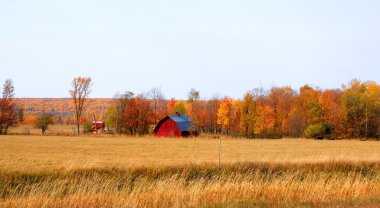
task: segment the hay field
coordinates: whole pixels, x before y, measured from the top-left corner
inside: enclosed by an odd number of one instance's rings
[[[58,135],[69,136],[73,136],[77,135],[77,130],[75,125],[57,124],[52,124],[54,125],[49,125],[49,127],[46,131],[47,136],[48,135]],[[41,135],[41,129],[37,128],[33,125],[27,124],[23,124],[21,125],[17,125],[19,126],[9,128],[8,133],[9,134],[28,135]]]
[[[380,142],[372,141],[321,141],[301,139],[263,140],[251,140],[222,138],[221,157],[222,165],[218,167],[219,140],[207,138],[187,139],[158,139],[150,137],[141,138],[119,137],[101,137],[27,136],[12,135],[0,137],[0,206],[5,207],[89,207],[232,207],[315,206],[380,206]]]

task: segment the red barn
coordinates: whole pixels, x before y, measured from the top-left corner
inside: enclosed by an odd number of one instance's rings
[[[160,121],[159,121],[154,130],[154,135],[160,137],[185,137],[190,135],[190,131],[191,122],[188,116],[182,115],[169,115],[164,118]]]
[[[93,121],[91,125],[92,129],[92,132],[94,132],[98,130],[101,130],[103,132],[105,128],[105,123],[102,121]]]

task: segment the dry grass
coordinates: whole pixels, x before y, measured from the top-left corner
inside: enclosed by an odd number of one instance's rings
[[[11,135],[0,137],[0,168],[13,170],[58,169],[62,168],[66,169],[115,167],[124,168],[130,166],[151,166],[212,163],[218,162],[218,154],[219,140],[203,138],[191,139],[159,139],[151,137],[138,138],[124,137],[75,137],[53,136],[27,136]],[[301,163],[308,162],[339,161],[380,161],[380,142],[372,141],[323,141],[300,139],[262,140],[228,139],[222,138],[221,159],[223,163],[260,161],[265,162],[297,162]]]
[[[194,139],[158,139],[154,138],[98,137],[20,136],[0,136],[0,207],[7,207],[220,207],[267,207],[280,206],[287,207],[300,206],[313,207],[330,206],[380,206],[380,142],[370,141],[320,141],[300,139],[264,140],[252,140],[222,139],[222,167],[217,166],[219,140],[202,138]]]
[[[46,132],[47,135],[61,135],[72,136],[77,134],[77,130],[75,125],[55,124],[53,125],[49,125],[49,126]],[[8,134],[29,135],[41,135],[41,129],[37,128],[33,125],[19,125],[15,127],[11,127],[8,131]]]

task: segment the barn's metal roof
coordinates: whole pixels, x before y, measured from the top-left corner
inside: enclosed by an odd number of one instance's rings
[[[163,123],[169,119],[172,119],[178,126],[178,127],[182,133],[184,131],[189,131],[191,124],[191,122],[188,116],[182,115],[171,115],[167,116],[159,121],[154,130],[156,133],[162,124]]]
[[[191,122],[188,116],[182,115],[178,116],[180,115],[171,115],[167,116],[170,117],[173,121],[177,123],[178,126],[181,131],[189,131],[190,125],[191,127]]]

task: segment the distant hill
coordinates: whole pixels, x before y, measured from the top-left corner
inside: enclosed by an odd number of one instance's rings
[[[32,123],[36,116],[44,112],[51,113],[55,118],[57,123],[72,123],[74,110],[72,100],[71,98],[15,98],[16,104],[24,109],[24,123],[28,124]],[[94,112],[98,120],[103,119],[105,115],[110,104],[111,104],[116,100],[112,98],[90,98],[88,106],[85,114],[85,118],[92,119]]]

